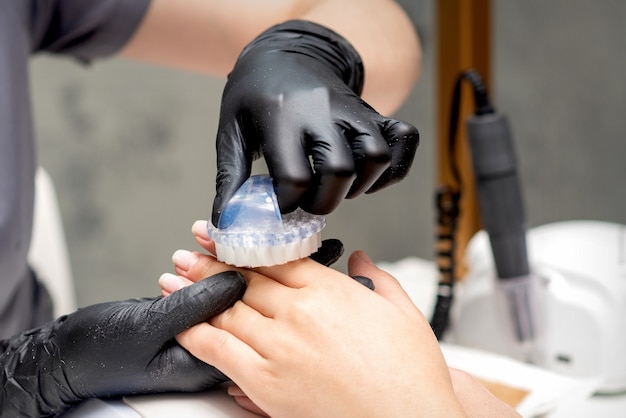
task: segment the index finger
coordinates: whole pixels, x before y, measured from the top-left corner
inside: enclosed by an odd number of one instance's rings
[[[318,263],[307,257],[302,259],[296,260],[285,264],[268,267],[262,267],[254,268],[253,270],[282,284],[288,287],[295,288],[301,288],[306,286],[313,282],[321,280],[334,280],[346,277],[342,273]]]

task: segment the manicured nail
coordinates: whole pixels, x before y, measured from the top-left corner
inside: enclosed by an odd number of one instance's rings
[[[178,276],[170,273],[164,273],[159,277],[158,283],[161,288],[167,292],[172,293],[184,287],[185,285],[184,281]]]
[[[371,265],[374,265],[373,261],[371,259],[365,252],[361,250],[356,250],[358,251],[355,251],[360,259],[364,262]]]
[[[175,266],[185,271],[189,271],[189,270],[198,260],[196,255],[189,251],[185,250],[178,250],[172,255],[172,260]]]
[[[227,388],[228,395],[235,397],[238,396],[246,396],[246,394],[236,385],[232,385]]]
[[[198,220],[193,223],[192,228],[192,233],[195,235],[207,236],[207,221],[205,220]]]

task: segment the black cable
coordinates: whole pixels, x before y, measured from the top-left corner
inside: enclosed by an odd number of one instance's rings
[[[490,102],[487,89],[480,74],[475,69],[467,69],[459,74],[455,83],[452,99],[449,123],[448,141],[450,170],[452,174],[454,184],[444,185],[436,191],[437,229],[436,234],[436,258],[439,274],[439,278],[436,303],[430,323],[434,333],[439,340],[442,338],[449,322],[449,314],[453,301],[456,266],[455,254],[456,244],[457,221],[460,211],[459,203],[461,198],[462,182],[455,156],[458,124],[459,120],[462,88],[463,81],[469,82],[473,91],[475,103],[475,114],[479,116],[495,112]]]
[[[459,190],[462,188],[461,179],[455,155],[456,143],[461,101],[462,85],[463,81],[469,82],[473,90],[475,105],[475,115],[483,115],[496,112],[491,104],[486,86],[480,74],[474,69],[467,69],[460,73],[455,83],[452,99],[449,123],[448,142],[450,167],[456,186]]]
[[[436,251],[439,278],[436,303],[431,321],[431,326],[437,339],[441,339],[448,325],[449,315],[453,297],[454,283],[455,278],[454,274],[456,265],[454,255],[456,248],[455,236],[458,216],[460,193],[450,186],[443,186],[437,190],[436,198],[437,210]]]

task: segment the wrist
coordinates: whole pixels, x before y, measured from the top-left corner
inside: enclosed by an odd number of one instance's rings
[[[60,322],[55,321],[39,328],[25,332],[12,338],[6,343],[3,351],[0,355],[0,391],[0,411],[4,414],[14,410],[19,411],[19,416],[29,417],[54,416],[61,414],[73,404],[81,400],[71,389],[66,378],[59,348],[55,341],[56,330]]]
[[[262,33],[245,47],[239,57],[239,61],[250,52],[261,49],[267,50],[301,54],[311,57],[323,63],[338,75],[356,95],[361,95],[364,83],[364,69],[361,57],[354,47],[343,37],[334,31],[319,24],[304,20],[290,20],[271,27]]]

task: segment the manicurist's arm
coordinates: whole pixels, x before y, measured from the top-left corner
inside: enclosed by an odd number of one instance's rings
[[[225,76],[232,68],[239,53],[253,38],[272,25],[292,19],[308,20],[330,28],[344,37],[352,44],[362,57],[366,73],[363,98],[382,114],[389,114],[396,110],[406,97],[418,75],[420,60],[420,49],[417,35],[406,14],[396,2],[388,0],[279,0],[268,1],[246,0],[231,0],[227,2],[215,0],[153,0],[141,26],[123,52],[125,56],[137,59],[214,75]]]

